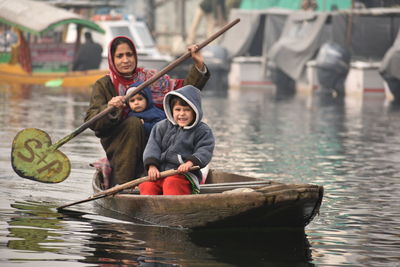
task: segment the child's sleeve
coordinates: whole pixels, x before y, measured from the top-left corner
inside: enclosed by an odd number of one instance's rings
[[[195,166],[200,166],[200,169],[204,167],[211,161],[215,144],[215,140],[212,131],[208,126],[204,124],[202,128],[202,131],[199,131],[196,137],[196,140],[194,152],[187,160],[188,160],[192,161]]]
[[[143,155],[143,160],[144,166],[146,170],[148,169],[149,165],[154,165],[158,168],[160,167],[161,163],[160,159],[161,157],[161,148],[162,136],[165,129],[166,124],[162,122],[160,122],[153,127],[150,133],[149,139],[145,148]]]

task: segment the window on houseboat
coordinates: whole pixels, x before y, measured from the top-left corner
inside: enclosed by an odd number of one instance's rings
[[[154,44],[153,39],[150,33],[147,28],[143,25],[139,24],[135,24],[137,25],[134,25],[135,30],[141,38],[143,42],[144,47],[148,47],[150,48],[154,47]]]
[[[111,32],[111,36],[115,37],[118,36],[126,36],[133,40],[135,43],[135,41],[128,27],[124,26],[115,26],[110,28]]]

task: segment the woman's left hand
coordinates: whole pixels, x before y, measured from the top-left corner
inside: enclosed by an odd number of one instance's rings
[[[197,44],[193,44],[193,45],[188,46],[188,50],[191,54],[192,59],[193,59],[196,66],[199,70],[203,70],[204,68],[204,59],[202,54],[199,49],[198,51],[198,46]]]

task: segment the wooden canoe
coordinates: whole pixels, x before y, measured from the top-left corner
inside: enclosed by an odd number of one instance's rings
[[[196,195],[170,196],[151,196],[139,195],[136,189],[108,197],[95,200],[95,204],[101,207],[107,214],[117,214],[136,222],[140,221],[152,224],[172,227],[195,228],[257,227],[285,227],[304,228],[319,212],[323,196],[323,187],[318,185],[304,184],[286,184],[224,172],[210,170],[205,184],[201,186],[201,193]],[[96,172],[92,184],[95,194],[102,190],[100,186],[101,174]]]

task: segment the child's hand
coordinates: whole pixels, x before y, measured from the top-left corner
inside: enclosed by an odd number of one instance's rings
[[[142,119],[140,119],[142,123],[143,124],[144,124],[144,120]]]
[[[193,163],[191,161],[187,161],[187,162],[182,164],[178,167],[178,171],[181,173],[185,173],[189,171],[192,166],[193,168]]]
[[[150,180],[150,181],[154,181],[158,179],[160,177],[160,173],[156,166],[152,165],[150,165],[148,171],[148,176]]]

